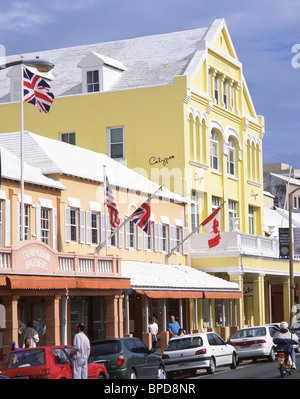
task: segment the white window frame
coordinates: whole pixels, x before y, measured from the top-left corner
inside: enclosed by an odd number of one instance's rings
[[[219,105],[220,101],[220,95],[219,80],[219,76],[217,72],[215,72],[214,75],[214,99],[216,104]]]
[[[219,137],[217,132],[213,129],[211,130],[210,143],[210,152],[211,164],[211,168],[214,170],[219,171]]]
[[[101,84],[102,78],[101,80],[102,74],[102,67],[100,71],[100,68],[89,68],[85,69],[85,75],[86,83],[85,81],[86,87],[86,92],[89,93],[96,93],[101,91]],[[98,81],[91,80],[93,81],[89,82],[88,81],[88,74],[92,73],[93,75],[95,72],[97,72],[98,76]],[[94,88],[92,89],[94,90],[89,90],[90,87]],[[95,91],[95,86],[99,86],[97,88]]]
[[[228,144],[228,150],[227,167],[227,171],[228,175],[233,176],[235,176],[235,145],[234,141],[232,137],[229,137]]]
[[[76,145],[76,133],[75,131],[71,131],[69,132],[60,132],[59,135],[59,140],[61,141],[72,145]],[[71,138],[69,137],[73,137],[74,134],[74,143],[69,141],[73,141],[69,139]],[[67,141],[62,139],[64,138],[62,137],[66,137],[67,139]]]
[[[255,234],[255,212],[254,207],[249,205],[248,211],[249,213],[249,234]]]
[[[199,224],[199,193],[195,190],[191,190],[191,202],[190,200],[191,208],[191,216],[192,232]]]
[[[50,246],[50,233],[51,229],[50,214],[50,210],[49,208],[41,207],[40,210],[40,227],[41,241],[45,243]]]
[[[124,135],[124,126],[114,126],[108,128],[107,131],[108,154],[112,159],[112,150],[111,150],[113,145],[122,145],[122,156],[120,157],[114,157],[113,159],[117,161],[120,160],[124,160],[125,158],[125,154]],[[122,141],[118,142],[112,143],[111,137],[112,135],[112,131],[115,129],[121,129],[122,131]]]
[[[228,208],[229,226],[229,230],[230,232],[234,230],[234,226],[233,219],[235,217],[237,217],[237,202],[232,200],[229,200],[228,203]]]
[[[223,104],[225,109],[228,109],[228,81],[225,76],[223,79]]]

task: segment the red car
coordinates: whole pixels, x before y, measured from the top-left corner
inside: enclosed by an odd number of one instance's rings
[[[0,376],[4,376],[16,379],[73,379],[72,364],[68,352],[73,348],[69,346],[48,346],[46,347],[40,347],[16,350],[8,353],[1,366],[0,371]],[[88,379],[106,379],[108,376],[105,366],[101,364],[92,362],[88,364]]]

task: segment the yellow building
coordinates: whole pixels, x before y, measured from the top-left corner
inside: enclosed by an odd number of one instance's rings
[[[218,206],[223,205],[221,212],[222,246],[213,250],[207,249],[207,237],[203,230],[191,240],[189,260],[194,267],[238,283],[243,290],[246,286],[247,298],[238,300],[238,310],[234,313],[235,325],[259,324],[274,320],[271,313],[272,289],[280,283],[282,295],[283,317],[287,318],[289,313],[289,299],[288,268],[285,261],[279,262],[275,242],[265,237],[264,207],[262,155],[262,141],[265,130],[263,117],[257,114],[243,73],[243,65],[239,60],[224,19],[217,19],[210,27],[113,42],[107,42],[24,55],[24,59],[38,56],[48,59],[56,65],[47,75],[56,98],[48,115],[41,114],[29,104],[24,104],[25,128],[44,136],[103,153],[143,175],[157,184],[163,184],[175,193],[187,199],[186,226],[190,232]],[[0,107],[0,132],[19,131],[18,79],[19,72],[16,66],[8,71],[0,71],[0,86],[3,94]],[[231,316],[224,317],[224,303],[229,314],[232,310],[231,304],[215,298],[200,307],[202,312],[212,315],[211,306],[218,311],[200,326],[211,327],[216,317],[218,326],[228,325]],[[245,238],[241,247],[241,234]]]

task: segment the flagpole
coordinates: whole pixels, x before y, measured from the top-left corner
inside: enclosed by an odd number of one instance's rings
[[[176,250],[178,248],[187,240],[195,233],[199,230],[199,229],[204,223],[207,218],[196,227],[191,233],[184,238],[181,242],[165,255],[165,263],[167,263],[170,257]],[[225,202],[224,200],[224,202],[216,209],[220,209],[224,206]]]
[[[23,139],[24,119],[24,110],[23,101],[24,97],[23,78],[23,65],[21,62],[20,67],[20,80],[21,78],[20,87],[20,141],[20,170],[21,192],[21,204],[20,215],[21,219],[20,228],[20,240],[23,241],[24,239],[24,153],[23,155],[24,149]]]
[[[105,219],[105,241],[106,251],[106,255],[108,255],[108,236],[107,215],[107,202],[106,193],[107,187],[106,170],[106,165],[103,165],[103,172],[104,196],[104,201]]]
[[[113,237],[127,222],[131,220],[134,213],[134,212],[126,219],[112,232],[111,233],[107,239],[106,237],[106,241],[103,242],[98,245],[95,249],[95,253],[97,253],[105,246],[103,245],[107,245],[107,241]],[[146,200],[148,201],[150,200],[162,190],[163,186],[161,186]]]

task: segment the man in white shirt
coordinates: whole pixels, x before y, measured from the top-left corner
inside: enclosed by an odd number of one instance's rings
[[[88,360],[90,353],[90,342],[84,332],[85,327],[83,323],[79,323],[76,327],[76,334],[74,338],[73,346],[73,350],[72,350],[70,355],[72,359],[73,367],[73,379],[87,379]]]

